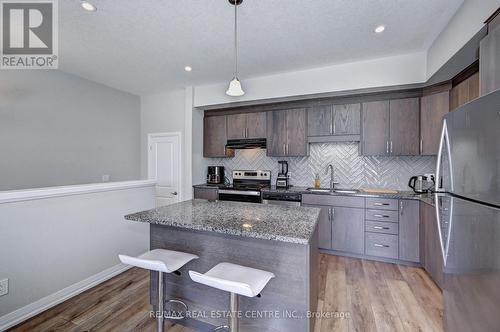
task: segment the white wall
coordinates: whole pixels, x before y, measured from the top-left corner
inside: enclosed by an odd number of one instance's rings
[[[192,190],[191,174],[192,164],[192,106],[192,88],[186,88],[158,93],[141,97],[141,143],[140,147],[141,155],[141,174],[142,178],[147,178],[147,136],[151,133],[174,132],[181,132],[182,136],[182,144],[183,154],[182,158],[183,178],[181,181],[183,187],[181,199],[190,199]]]
[[[195,86],[194,106],[197,107],[239,101],[246,101],[273,98],[313,94],[356,89],[399,85],[426,82],[426,53],[417,53],[335,65],[326,67],[297,71],[246,79],[242,77],[242,84],[246,93],[243,97],[235,98],[229,97],[225,94],[227,82],[209,85]]]
[[[465,0],[463,4],[444,29],[433,43],[428,51],[427,58],[427,78],[429,78],[435,73],[456,53],[477,33],[483,28],[484,22],[500,5],[500,0]]]
[[[140,101],[138,96],[127,93],[59,71],[51,70],[4,70],[0,75],[0,190],[24,189],[29,188],[102,182],[102,175],[109,175],[111,181],[137,180],[140,175],[139,139],[140,129]]]
[[[92,193],[0,204],[0,279],[9,278],[9,294],[0,298],[0,316],[4,315],[32,303],[119,264],[117,254],[122,253],[136,255],[149,249],[149,228],[147,224],[125,221],[123,217],[129,213],[154,208],[153,184],[135,188]],[[0,331],[2,323],[4,317],[0,317]]]

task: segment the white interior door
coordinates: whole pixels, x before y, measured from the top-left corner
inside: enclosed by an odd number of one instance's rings
[[[156,206],[159,207],[179,202],[181,194],[181,133],[165,133],[163,134],[150,134],[148,137],[148,178],[157,180],[156,191]]]

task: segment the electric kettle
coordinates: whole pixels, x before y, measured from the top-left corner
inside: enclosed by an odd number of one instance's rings
[[[414,176],[410,178],[408,185],[415,193],[424,194],[429,192],[433,189],[435,184],[434,175],[430,174],[428,175],[424,175]]]

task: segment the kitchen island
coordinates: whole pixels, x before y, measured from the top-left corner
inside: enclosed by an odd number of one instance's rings
[[[162,248],[192,253],[201,257],[180,269],[180,275],[174,274],[167,275],[165,279],[165,298],[176,298],[185,301],[189,307],[189,318],[179,323],[209,331],[214,326],[227,324],[227,317],[223,317],[229,308],[229,294],[194,282],[189,278],[188,271],[193,270],[204,273],[220,262],[229,262],[272,272],[276,275],[263,290],[260,297],[251,298],[240,296],[240,310],[242,315],[240,322],[241,331],[294,331],[301,332],[313,330],[314,319],[307,319],[308,313],[316,310],[318,277],[317,223],[320,209],[315,208],[279,206],[247,203],[198,200],[192,200],[125,216],[127,220],[150,223],[150,249]],[[152,272],[150,297],[152,304],[156,303],[156,275]]]

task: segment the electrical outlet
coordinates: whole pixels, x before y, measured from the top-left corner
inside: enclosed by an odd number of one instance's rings
[[[109,182],[110,180],[110,175],[102,175],[102,182]]]
[[[2,296],[8,294],[8,284],[9,280],[7,279],[2,279],[4,280],[0,280],[0,296]]]
[[[287,178],[290,179],[292,178],[292,173],[290,172],[287,173]]]

